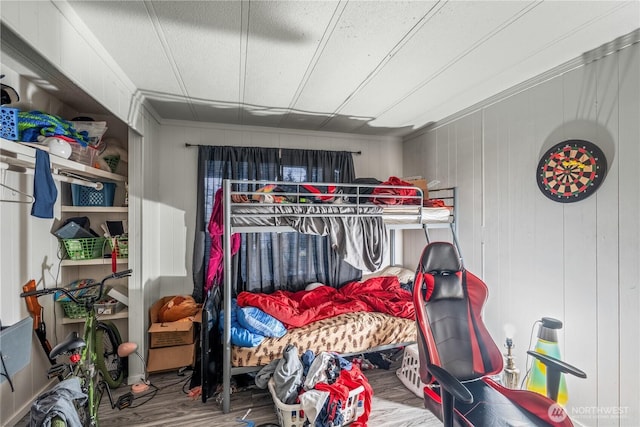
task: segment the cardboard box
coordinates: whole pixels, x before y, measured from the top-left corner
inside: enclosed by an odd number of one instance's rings
[[[414,178],[410,179],[406,179],[404,180],[415,186],[421,189],[423,193],[423,199],[426,199],[425,200],[429,198],[428,191],[427,183],[426,179],[420,178]]]
[[[147,373],[157,372],[175,370],[183,367],[192,366],[195,364],[195,351],[196,345],[194,342],[193,344],[159,348],[153,348],[149,349],[149,353],[147,361]]]
[[[195,329],[193,323],[201,321],[201,309],[198,313],[192,320],[182,320],[174,322],[165,322],[163,323],[158,321],[158,313],[161,307],[174,296],[166,296],[157,301],[150,309],[150,317],[151,325],[148,331],[150,334],[150,348],[156,348],[176,346],[182,346],[194,343],[195,337]]]

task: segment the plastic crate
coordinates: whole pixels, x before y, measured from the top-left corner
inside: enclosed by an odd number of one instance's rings
[[[276,394],[274,380],[270,379],[268,386],[269,391],[273,399],[280,426],[283,427],[303,427],[308,420],[301,409],[301,405],[297,404],[286,404],[279,400]],[[364,396],[360,396],[364,393],[364,387],[360,386],[355,389],[351,390],[344,408],[341,410],[344,417],[344,423],[336,426],[336,427],[348,425],[354,421],[364,411],[363,404]]]
[[[424,398],[424,394],[423,390],[425,385],[421,380],[419,373],[419,356],[417,344],[413,344],[406,347],[405,346],[402,364],[400,368],[396,370],[396,374],[403,384],[418,397]]]
[[[19,110],[15,108],[5,107],[4,106],[0,108],[0,118],[1,120],[0,137],[5,138],[4,139],[16,141],[19,137],[18,130],[18,114]]]
[[[118,155],[111,155],[103,157],[103,159],[108,166],[109,166],[110,170],[112,173],[116,173],[118,165],[120,160],[120,156]]]
[[[94,238],[72,239],[62,239],[67,255],[71,260],[82,260],[102,258],[105,250],[106,240],[104,237],[98,237]]]
[[[54,294],[54,300],[60,303],[64,311],[65,317],[75,319],[86,317],[87,313],[87,309],[83,304],[79,304],[71,300],[67,295],[60,291],[59,291]],[[99,287],[95,287],[88,289],[82,289],[88,285],[96,283],[93,279],[81,279],[71,283],[64,288],[74,291],[73,293],[74,297],[80,300],[87,298],[94,298],[98,297]]]
[[[128,236],[119,236],[115,238],[117,242],[116,251],[116,258],[128,258]],[[108,240],[111,251],[113,250],[113,238],[107,239]]]
[[[102,190],[97,190],[93,188],[77,184],[71,184],[72,194],[72,201],[74,206],[103,206],[108,207],[113,206],[116,184],[109,182],[102,182],[103,186]]]

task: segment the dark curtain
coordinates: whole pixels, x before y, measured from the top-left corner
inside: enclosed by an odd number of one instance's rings
[[[207,229],[208,224],[212,211],[215,192],[222,186],[222,179],[279,180],[279,149],[269,148],[210,146],[199,146],[198,165],[196,224],[193,261],[194,299],[198,302],[202,302],[204,298],[204,286],[211,242]]]
[[[197,224],[193,263],[194,283],[194,298],[201,302],[210,244],[207,228],[215,193],[225,178],[274,181],[311,182],[336,182],[351,183],[355,177],[352,154],[348,152],[247,147],[201,146],[199,150]],[[309,283],[318,282],[336,287],[361,277],[361,272],[339,259],[331,247],[328,237],[313,236],[296,233],[252,233],[242,235],[242,245],[235,259],[237,286],[233,291],[234,295],[243,290],[269,293],[280,289],[296,291],[302,289]]]

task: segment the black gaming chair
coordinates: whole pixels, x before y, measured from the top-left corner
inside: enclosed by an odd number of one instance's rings
[[[443,421],[445,426],[560,426],[567,427],[573,425],[564,410],[549,397],[531,391],[508,389],[488,377],[500,373],[503,368],[503,356],[483,324],[481,313],[488,294],[487,287],[480,279],[464,269],[454,246],[447,242],[434,242],[427,245],[423,252],[414,283],[414,300],[418,330],[419,371],[424,387],[425,406]],[[547,368],[548,395],[556,396],[561,372],[570,373],[586,379],[585,373],[557,359],[536,353],[531,355],[539,358]]]

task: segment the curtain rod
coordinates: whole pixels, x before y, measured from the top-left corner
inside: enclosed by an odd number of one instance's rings
[[[195,144],[185,143],[185,146],[188,147],[206,147],[211,145],[198,144]],[[339,151],[344,151],[349,153],[352,154],[361,155],[362,153],[362,151],[355,151],[341,150]]]

